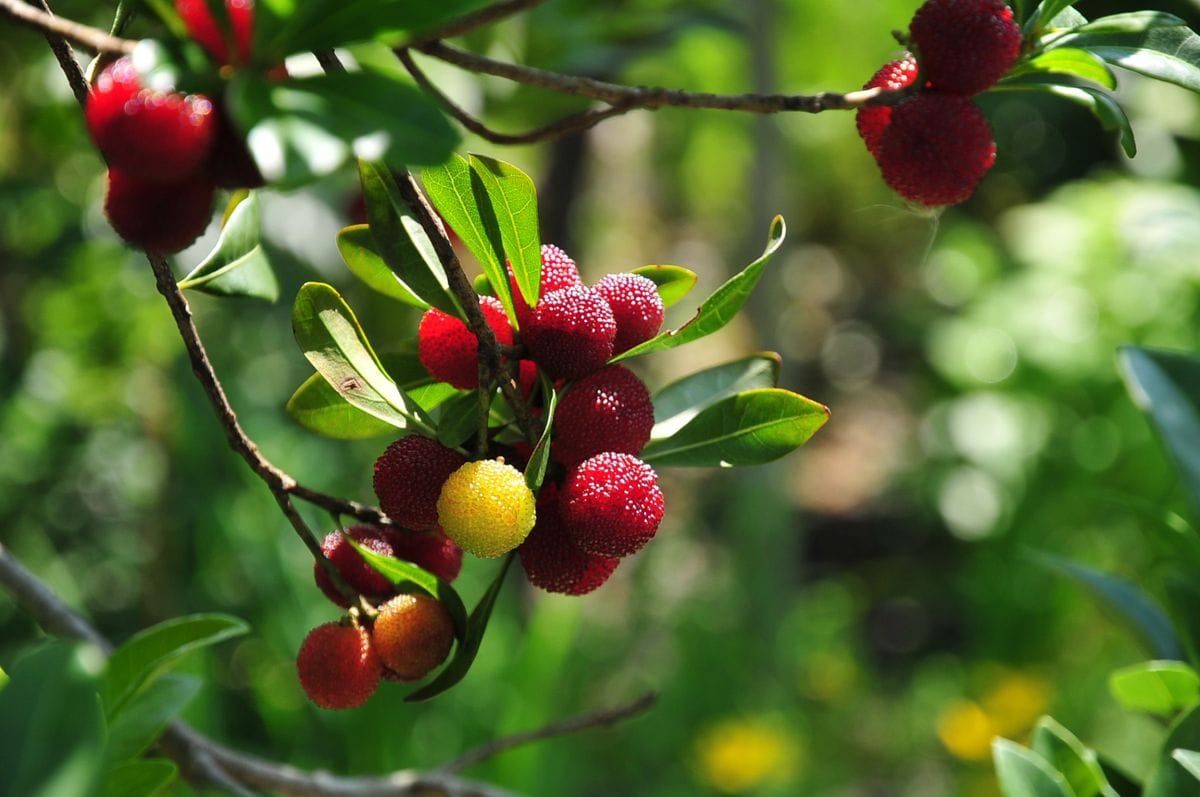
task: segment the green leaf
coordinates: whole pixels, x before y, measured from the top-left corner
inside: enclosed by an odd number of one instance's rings
[[[21,657],[11,669],[11,681],[0,693],[0,794],[24,797],[86,797],[95,793],[102,773],[105,733],[104,718],[96,692],[98,673],[103,658],[93,647],[54,641]]]
[[[336,392],[357,408],[399,429],[413,428],[433,432],[420,416],[420,411],[399,389],[384,371],[352,311],[332,287],[323,283],[307,283],[300,288],[293,310],[293,331],[300,348],[310,362]]]
[[[682,267],[674,265],[648,265],[633,269],[632,273],[645,277],[654,282],[665,307],[672,306],[686,296],[694,287],[698,280],[698,274]]]
[[[1088,588],[1118,613],[1153,652],[1156,657],[1161,659],[1182,660],[1182,649],[1168,618],[1157,604],[1140,589],[1120,579],[1059,557],[1041,552],[1033,552],[1031,556],[1033,561],[1054,572],[1066,576]]]
[[[1193,91],[1200,91],[1200,38],[1186,26],[1161,27],[1139,30],[1123,30],[1110,23],[1107,28],[1080,33],[1073,31],[1055,40],[1051,46],[1068,46],[1084,49],[1112,64],[1154,79],[1174,84]]]
[[[138,633],[114,651],[109,660],[101,692],[107,716],[115,717],[122,708],[140,689],[172,667],[184,656],[194,651],[246,633],[249,629],[245,622],[235,617],[222,614],[195,614],[165,621]]]
[[[352,157],[384,161],[394,165],[440,163],[453,152],[460,139],[435,102],[410,84],[383,72],[367,70],[351,73],[330,73],[302,79],[272,80],[254,70],[241,70],[230,81],[226,94],[228,105],[240,129],[247,131],[247,144],[263,176],[276,188],[298,187],[337,170]]]
[[[421,224],[407,206],[390,168],[382,163],[359,160],[359,173],[372,237],[384,262],[409,289],[427,303],[459,318],[466,318],[450,290],[448,277],[432,243]]]
[[[486,4],[487,0],[441,0],[437,3],[400,0],[269,0],[267,1],[286,22],[267,45],[270,51],[284,55],[306,50],[324,50],[361,41],[376,40],[395,43],[404,38],[405,34],[435,27]],[[285,8],[287,13],[279,14]]]
[[[1176,749],[1172,751],[1172,758],[1177,762],[1189,773],[1196,779],[1200,781],[1200,753],[1188,750],[1180,749]]]
[[[613,358],[609,362],[616,362],[645,353],[674,348],[707,336],[721,329],[734,317],[744,304],[761,277],[764,267],[782,243],[786,234],[785,222],[781,216],[776,216],[771,225],[767,247],[759,258],[721,286],[701,304],[696,315],[681,327],[661,333]]]
[[[1101,755],[1098,760],[1109,785],[1118,797],[1142,797],[1142,789],[1141,784],[1116,764]]]
[[[1119,133],[1119,142],[1127,157],[1135,157],[1137,150],[1135,137],[1129,120],[1122,107],[1113,97],[1101,90],[1087,84],[1067,85],[1071,78],[1051,75],[1026,74],[1002,81],[991,90],[1032,91],[1050,94],[1074,103],[1088,109],[1106,131]]]
[[[1109,680],[1110,692],[1120,705],[1127,710],[1145,712],[1170,717],[1200,700],[1200,675],[1186,664],[1176,661],[1150,661],[1123,668],[1112,673]]]
[[[725,398],[706,408],[670,437],[650,442],[639,455],[645,462],[662,466],[723,467],[758,465],[780,458],[804,444],[829,418],[829,409],[798,394],[776,388],[765,388],[746,391]]]
[[[777,353],[765,352],[701,371],[671,383],[657,391],[653,397],[655,424],[651,433],[651,439],[663,439],[671,436],[704,409],[721,400],[741,392],[757,388],[777,387],[782,361]]]
[[[1116,78],[1106,62],[1097,56],[1083,49],[1064,47],[1045,52],[1020,64],[1008,73],[1006,80],[1029,74],[1046,75],[1069,75],[1099,84],[1105,88],[1112,90],[1116,88]]]
[[[1155,29],[1187,26],[1186,22],[1177,16],[1159,11],[1134,11],[1102,17],[1072,28],[1071,35],[1090,34],[1141,33]]]
[[[1031,745],[1033,750],[1040,755],[1055,769],[1065,777],[1075,797],[1119,797],[1108,783],[1095,752],[1085,747],[1076,736],[1049,716],[1043,716],[1035,726]]]
[[[429,309],[429,303],[418,297],[388,265],[379,253],[371,229],[368,225],[354,225],[342,229],[337,235],[337,246],[349,270],[371,289],[381,294],[421,309]]]
[[[1200,588],[1193,575],[1195,571],[1191,569],[1185,569],[1180,572],[1171,572],[1164,578],[1164,590],[1170,615],[1174,622],[1174,627],[1184,646],[1191,661],[1200,661]],[[1195,532],[1189,528],[1185,533],[1192,536]]]
[[[992,744],[993,757],[1001,792],[1006,797],[1074,797],[1065,777],[1054,769],[1041,755],[1006,739],[996,738]]]
[[[1039,6],[1035,15],[1031,16],[1026,28],[1026,34],[1036,33],[1049,27],[1053,27],[1053,21],[1063,12],[1069,10],[1077,0],[1044,0]],[[1073,27],[1076,25],[1066,25],[1065,27]]]
[[[372,568],[389,580],[393,585],[403,588],[414,587],[440,601],[450,614],[454,624],[456,637],[462,645],[469,636],[469,623],[463,602],[457,591],[447,582],[426,570],[411,562],[393,557],[380,555],[347,536],[347,540]]]
[[[495,292],[492,287],[491,283],[486,274],[478,274],[473,281],[473,287],[477,294],[481,296],[495,296]]]
[[[528,487],[534,491],[539,490],[544,480],[549,462],[551,458],[551,436],[559,395],[554,389],[550,380],[543,374],[538,373],[541,383],[542,395],[547,398],[545,402],[544,427],[541,435],[533,449],[525,469],[525,480]]]
[[[347,440],[364,439],[395,433],[395,427],[390,423],[381,420],[352,405],[328,383],[320,373],[314,373],[293,393],[286,405],[286,413],[302,427],[313,432],[330,438]]]
[[[477,391],[464,392],[445,402],[440,406],[437,418],[437,439],[444,446],[454,448],[461,445],[479,430],[480,402]]]
[[[472,665],[477,654],[492,613],[496,600],[503,585],[505,577],[516,554],[515,551],[506,557],[498,573],[472,612],[467,622],[467,636],[459,645],[453,658],[432,682],[407,696],[406,701],[412,702],[425,700],[435,696],[454,686],[464,678]]]
[[[1174,755],[1176,749],[1193,750],[1200,749],[1200,707],[1196,707],[1181,716],[1171,725],[1156,762],[1146,782],[1143,797],[1191,797],[1197,793],[1195,778]]]
[[[0,667],[0,690],[2,690],[8,683],[10,679],[6,672]]]
[[[404,388],[405,394],[418,406],[427,413],[440,406],[451,398],[461,395],[462,391],[446,383],[427,380],[422,384]]]
[[[173,673],[168,673],[151,682],[137,693],[109,722],[107,753],[109,761],[116,761],[136,757],[146,750],[158,739],[166,725],[180,713],[200,690],[201,681],[196,677]]]
[[[492,218],[484,217],[486,230],[498,230],[500,240],[491,240],[492,248],[510,263],[519,291],[529,306],[535,306],[539,298],[541,262],[537,196],[533,181],[527,174],[511,164],[487,157],[471,154],[469,158],[470,169],[484,189],[488,202],[479,204],[485,214],[490,211]]]
[[[112,768],[107,774],[101,794],[105,797],[151,797],[177,778],[178,770],[174,762],[164,759],[151,759],[125,762]]]
[[[273,302],[278,299],[279,286],[261,244],[261,213],[256,192],[249,192],[234,206],[223,227],[215,248],[200,264],[179,283],[181,290],[193,289],[214,295],[258,298]]]

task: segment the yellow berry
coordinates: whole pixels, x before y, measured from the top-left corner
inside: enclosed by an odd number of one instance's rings
[[[518,547],[529,533],[535,523],[535,497],[526,484],[522,473],[499,460],[483,460],[465,463],[445,481],[437,502],[438,521],[447,536],[465,551],[483,558],[498,557]]]

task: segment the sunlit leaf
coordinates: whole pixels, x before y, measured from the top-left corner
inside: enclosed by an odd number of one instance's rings
[[[378,251],[371,229],[368,225],[355,225],[341,229],[337,238],[338,249],[350,271],[364,283],[377,292],[394,299],[421,309],[426,309],[430,306],[428,302],[418,297],[388,265]]]
[[[527,174],[511,164],[488,157],[473,154],[469,156],[470,169],[485,191],[488,202],[479,204],[484,215],[485,229],[499,231],[500,241],[492,240],[492,248],[501,254],[501,259],[510,263],[519,291],[529,306],[535,306],[539,297],[541,263],[537,195],[533,181]]]
[[[1178,661],[1151,661],[1123,668],[1112,673],[1109,680],[1109,688],[1112,695],[1123,708],[1134,711],[1141,711],[1170,717],[1200,700],[1200,676],[1190,666]]]
[[[678,380],[660,389],[653,396],[655,423],[651,435],[652,440],[671,436],[704,409],[723,399],[743,391],[759,388],[777,387],[782,360],[777,353],[767,352],[709,368]]]
[[[361,410],[348,402],[344,396],[336,391],[320,373],[313,373],[293,394],[286,404],[286,414],[305,429],[330,438],[350,440],[369,438],[397,432],[395,426]]]
[[[1120,797],[1109,784],[1095,752],[1089,749],[1070,731],[1050,717],[1044,715],[1035,726],[1031,743],[1032,749],[1042,757],[1067,780],[1074,797]]]
[[[1064,776],[1058,772],[1039,754],[1006,739],[997,738],[992,743],[993,758],[1001,792],[1006,797],[1074,797]]]
[[[683,267],[672,265],[648,265],[633,269],[632,273],[645,277],[654,282],[665,307],[670,307],[685,297],[694,287],[699,277],[693,272]]]
[[[258,298],[273,302],[279,297],[279,285],[261,244],[261,214],[257,193],[249,192],[231,211],[213,251],[190,273],[178,284],[181,289],[191,289],[216,295]]]

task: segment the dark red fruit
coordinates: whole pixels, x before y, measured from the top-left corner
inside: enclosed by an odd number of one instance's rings
[[[900,195],[914,202],[929,206],[949,205],[963,201],[973,193],[978,183],[995,162],[996,148],[988,122],[977,106],[966,97],[930,92],[908,99],[894,109],[891,121],[881,139],[878,160],[884,180]]]
[[[1020,55],[1021,35],[1010,7],[1000,0],[927,0],[917,11],[910,24],[911,40],[918,50],[921,64],[926,78],[935,90],[969,96],[990,88],[1006,73]]]
[[[460,548],[439,530],[431,532],[401,532],[389,530],[385,532],[385,539],[390,545],[396,558],[411,562],[432,573],[447,582],[453,582],[462,570],[463,554]]]
[[[418,330],[418,355],[421,362],[435,380],[446,382],[459,389],[473,389],[479,387],[478,376],[477,339],[463,321],[433,307],[422,317]],[[480,305],[484,316],[501,345],[513,345],[513,332],[500,302],[492,297],[480,296]]]
[[[327,709],[346,709],[360,706],[374,693],[381,677],[382,665],[372,645],[370,634],[357,626],[328,623],[313,629],[303,641],[297,657],[297,670],[301,686],[314,704]]]
[[[597,454],[609,451],[636,455],[649,440],[654,421],[654,410],[649,392],[639,378],[623,366],[612,365],[575,383],[559,403],[555,417],[552,450],[557,460],[569,468]]]
[[[233,122],[223,105],[216,103],[216,131],[207,164],[207,168],[211,178],[218,187],[231,189],[244,188],[257,188],[265,185],[265,181],[248,149],[244,138]]]
[[[544,244],[541,248],[540,297],[544,297],[549,292],[583,284],[582,283],[575,261],[556,245]],[[508,270],[509,279],[518,325],[524,327],[527,323],[532,311],[520,292],[509,263]]]
[[[400,594],[382,606],[372,628],[372,641],[379,658],[386,668],[389,680],[412,681],[421,679],[446,659],[455,639],[454,625],[449,613],[438,600],[423,594]]]
[[[381,507],[391,520],[405,527],[418,530],[430,530],[437,526],[437,501],[443,484],[450,475],[466,462],[463,455],[429,438],[414,434],[393,442],[377,460],[374,467],[374,488]]]
[[[593,289],[581,285],[549,292],[543,296],[522,331],[522,338],[533,360],[552,378],[576,379],[600,369],[612,355],[617,328],[611,308],[602,296]]]
[[[105,202],[105,213],[116,232],[128,242],[159,254],[171,254],[182,250],[195,241],[204,231],[212,217],[215,189],[211,182],[203,176],[195,176],[171,183],[147,182],[128,175],[116,169],[110,169],[108,175],[108,189]]]
[[[603,584],[617,567],[619,559],[590,554],[579,549],[564,529],[558,509],[558,489],[554,483],[546,483],[538,498],[536,523],[530,534],[518,550],[523,567],[531,584],[546,591],[570,595],[581,595],[591,592]]]
[[[634,553],[646,544],[655,534],[664,514],[663,494],[657,485],[657,476],[650,466],[632,455],[619,453],[602,453],[583,462],[569,475],[560,494],[559,505],[562,521],[570,537],[581,550],[600,556],[621,557]]]
[[[918,64],[913,56],[906,54],[904,58],[889,63],[880,68],[870,80],[864,85],[863,89],[880,88],[895,91],[910,87],[916,80],[919,70]],[[879,141],[891,119],[893,107],[889,106],[862,107],[857,111],[856,122],[858,131],[872,155],[878,157]]]
[[[359,553],[347,541],[345,536],[339,531],[335,531],[326,536],[322,544],[322,550],[326,558],[332,561],[342,577],[352,589],[369,599],[378,600],[391,595],[395,590],[391,582],[371,567]],[[348,535],[364,547],[381,556],[394,556],[394,549],[382,530],[371,526],[355,526],[346,530]],[[323,567],[314,561],[314,577],[317,585],[332,602],[344,608],[351,604],[337,589]]]
[[[617,326],[617,333],[614,343],[614,354],[619,354],[655,336],[662,325],[665,311],[663,302],[654,282],[638,274],[620,273],[607,275],[595,285],[595,289],[610,304]]]
[[[175,0],[176,10],[185,23],[190,37],[206,49],[216,63],[242,65],[250,60],[253,36],[254,16],[253,0],[225,0],[225,7],[232,31],[237,57],[233,62],[229,59],[228,37],[213,15],[205,0]]]

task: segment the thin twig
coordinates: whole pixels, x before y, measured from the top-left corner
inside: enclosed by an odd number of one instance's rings
[[[406,46],[416,46],[437,40],[455,37],[496,22],[519,12],[541,4],[545,0],[505,0],[475,11],[432,31],[428,31],[413,38]]]
[[[657,694],[649,692],[626,704],[612,709],[593,712],[546,725],[541,728],[496,739],[466,753],[442,766],[439,771],[447,773],[455,773],[508,750],[532,743],[589,729],[610,726],[638,715],[650,709],[657,702]]]
[[[130,55],[137,45],[136,41],[115,37],[103,31],[77,22],[53,15],[43,2],[39,2],[40,8],[36,8],[21,0],[0,0],[0,9],[19,22],[60,39],[76,43],[95,52],[105,52],[122,55]]]

